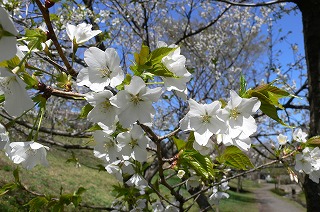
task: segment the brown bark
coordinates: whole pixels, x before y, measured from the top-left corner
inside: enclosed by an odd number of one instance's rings
[[[302,13],[304,39],[306,59],[308,74],[308,88],[309,94],[308,98],[310,106],[310,130],[309,135],[310,137],[320,135],[320,0],[299,0],[297,4]],[[309,212],[320,211],[320,184],[314,183],[306,174],[305,181],[303,187],[305,192],[307,204],[307,211]]]

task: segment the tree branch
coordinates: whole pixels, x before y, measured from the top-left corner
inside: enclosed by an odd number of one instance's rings
[[[35,0],[35,1],[43,16],[43,18],[45,22],[49,32],[50,38],[55,46],[57,50],[59,55],[61,58],[67,69],[69,74],[73,77],[75,77],[77,76],[77,72],[73,69],[65,55],[58,41],[58,39],[54,31],[50,18],[49,10],[42,4],[40,0]]]
[[[206,26],[198,28],[198,29],[190,33],[185,35],[181,38],[176,41],[175,44],[177,45],[189,37],[193,36],[200,33],[213,25],[228,11],[231,7],[231,5],[230,5],[226,7],[223,12],[221,12],[218,16],[218,17],[208,24]]]

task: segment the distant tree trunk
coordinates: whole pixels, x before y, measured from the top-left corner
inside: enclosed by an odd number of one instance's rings
[[[309,94],[308,98],[310,106],[310,130],[309,134],[311,138],[311,136],[320,135],[320,0],[297,0],[296,2],[298,6],[302,13],[304,39],[306,59],[308,74],[308,88]],[[320,184],[315,183],[306,175],[303,185],[306,197],[307,211],[310,212],[320,211]]]

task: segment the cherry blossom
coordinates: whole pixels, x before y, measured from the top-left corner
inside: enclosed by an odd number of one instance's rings
[[[131,176],[131,177],[126,183],[127,185],[132,186],[147,186],[148,184],[147,182],[140,174],[136,173],[135,174]]]
[[[119,146],[122,148],[121,153],[124,160],[128,160],[131,158],[140,162],[145,162],[147,159],[147,153],[146,149],[149,143],[150,139],[144,135],[144,133],[141,127],[137,125],[134,125],[132,129],[129,131],[121,133],[117,136],[117,141],[119,142]]]
[[[252,97],[249,99],[245,98],[241,98],[235,91],[231,90],[230,93],[230,99],[227,104],[225,108],[222,110],[221,117],[227,124],[227,130],[222,137],[222,142],[226,145],[235,145],[244,150],[248,150],[251,145],[251,141],[249,136],[256,132],[257,128],[256,123],[254,119],[251,115],[257,111],[262,103],[256,97]]]
[[[94,156],[100,158],[104,159],[108,162],[113,162],[117,160],[118,153],[121,149],[116,142],[111,136],[111,135],[101,130],[97,131],[96,130],[93,134],[94,139],[96,143],[96,144],[94,147]]]
[[[168,47],[177,48],[172,52],[170,53],[166,56],[162,58],[162,62],[167,69],[171,72],[176,75],[177,78],[173,77],[163,77],[164,84],[167,90],[169,91],[174,90],[176,91],[178,96],[185,100],[186,100],[187,88],[187,82],[191,79],[191,75],[188,71],[185,66],[186,60],[185,56],[181,55],[180,52],[180,48],[175,45],[172,45]],[[162,42],[163,43],[158,43],[158,46],[167,46],[166,44]]]
[[[7,151],[9,147],[9,137],[8,133],[5,128],[1,123],[0,125],[0,149],[5,149],[3,150]]]
[[[92,30],[92,25],[90,24],[82,23],[75,26],[76,25],[67,24],[66,28],[67,34],[72,42],[75,44],[79,45],[83,44],[95,36],[102,32],[101,30]]]
[[[199,104],[194,99],[188,100],[190,108],[189,112],[186,115],[180,122],[180,128],[183,130],[194,130],[195,140],[198,144],[202,146],[206,146],[210,137],[214,134],[221,133],[225,131],[226,127],[225,123],[220,119],[218,115],[221,110],[221,104],[219,101],[215,101],[209,104]]]
[[[32,141],[29,142],[12,142],[9,144],[10,148],[6,153],[9,158],[16,164],[20,164],[25,168],[29,170],[31,169],[38,164],[45,165],[43,166],[48,166],[48,162],[46,158],[47,152],[50,148],[39,143]]]
[[[304,143],[308,140],[306,139],[308,135],[306,135],[308,134],[304,132],[300,129],[302,128],[297,128],[293,133],[293,140],[297,141],[298,142]]]
[[[96,122],[100,122],[109,127],[113,125],[117,119],[118,108],[112,105],[110,101],[110,98],[114,96],[113,95],[111,91],[106,90],[96,93],[90,93],[86,95],[86,99],[94,108],[89,112],[87,117],[89,121]]]
[[[320,173],[320,151],[319,147],[314,148],[312,149],[308,147],[306,147],[302,152],[302,153],[297,154],[295,159],[296,159],[295,169],[300,172],[303,172],[309,175],[309,178],[313,181],[317,183],[319,183]]]
[[[17,51],[17,46],[16,48],[17,40],[15,36],[17,36],[18,32],[11,19],[8,13],[4,8],[0,7],[0,50],[1,48],[0,55],[0,62],[6,60],[8,60],[12,58],[16,55]],[[2,50],[6,49],[5,50],[5,51]]]
[[[123,127],[128,128],[132,124],[137,121],[143,124],[150,125],[152,117],[155,112],[155,110],[152,105],[152,103],[157,101],[162,93],[162,89],[159,87],[151,89],[147,88],[145,82],[139,77],[133,76],[131,81],[129,85],[125,85],[125,89],[119,92],[115,96],[110,99],[111,103],[120,109],[120,114],[118,115],[119,121]]]
[[[279,134],[279,136],[277,136],[278,141],[280,145],[285,145],[288,141],[287,136],[283,135],[284,134]]]
[[[30,109],[35,105],[25,89],[26,85],[19,77],[8,70],[8,69],[4,68],[0,68],[0,88],[4,94],[5,96],[4,108],[8,113],[9,115],[18,117],[20,116],[26,111]],[[16,106],[19,105],[19,107]]]
[[[88,66],[88,67],[82,69],[79,73],[77,80],[78,85],[81,86],[86,85],[92,90],[98,92],[103,91],[106,86],[110,86],[114,88],[118,85],[121,84],[124,78],[124,74],[120,66],[120,59],[115,49],[109,48],[103,51],[95,47],[91,47],[85,51],[84,55],[84,59]]]

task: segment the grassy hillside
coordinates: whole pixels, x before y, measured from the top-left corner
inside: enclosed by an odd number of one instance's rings
[[[65,163],[72,155],[70,151],[61,150],[51,147],[47,158],[50,165],[49,167],[36,166],[33,170],[29,171],[21,169],[21,181],[31,190],[41,193],[57,196],[59,195],[61,187],[63,187],[63,193],[72,193],[80,187],[83,187],[88,190],[83,194],[83,203],[102,206],[109,206],[114,199],[111,193],[112,188],[111,185],[117,182],[115,178],[106,172],[99,172],[96,168],[100,161],[93,157],[92,152],[87,150],[75,151],[74,152],[80,163],[81,167],[79,168],[73,163]],[[17,201],[9,195],[0,196],[0,207],[1,211],[20,211],[27,207],[20,206],[26,203],[29,197],[26,193],[18,192],[16,197]],[[12,172],[16,167],[4,154],[3,152],[0,152],[0,183],[2,185],[13,180]]]

